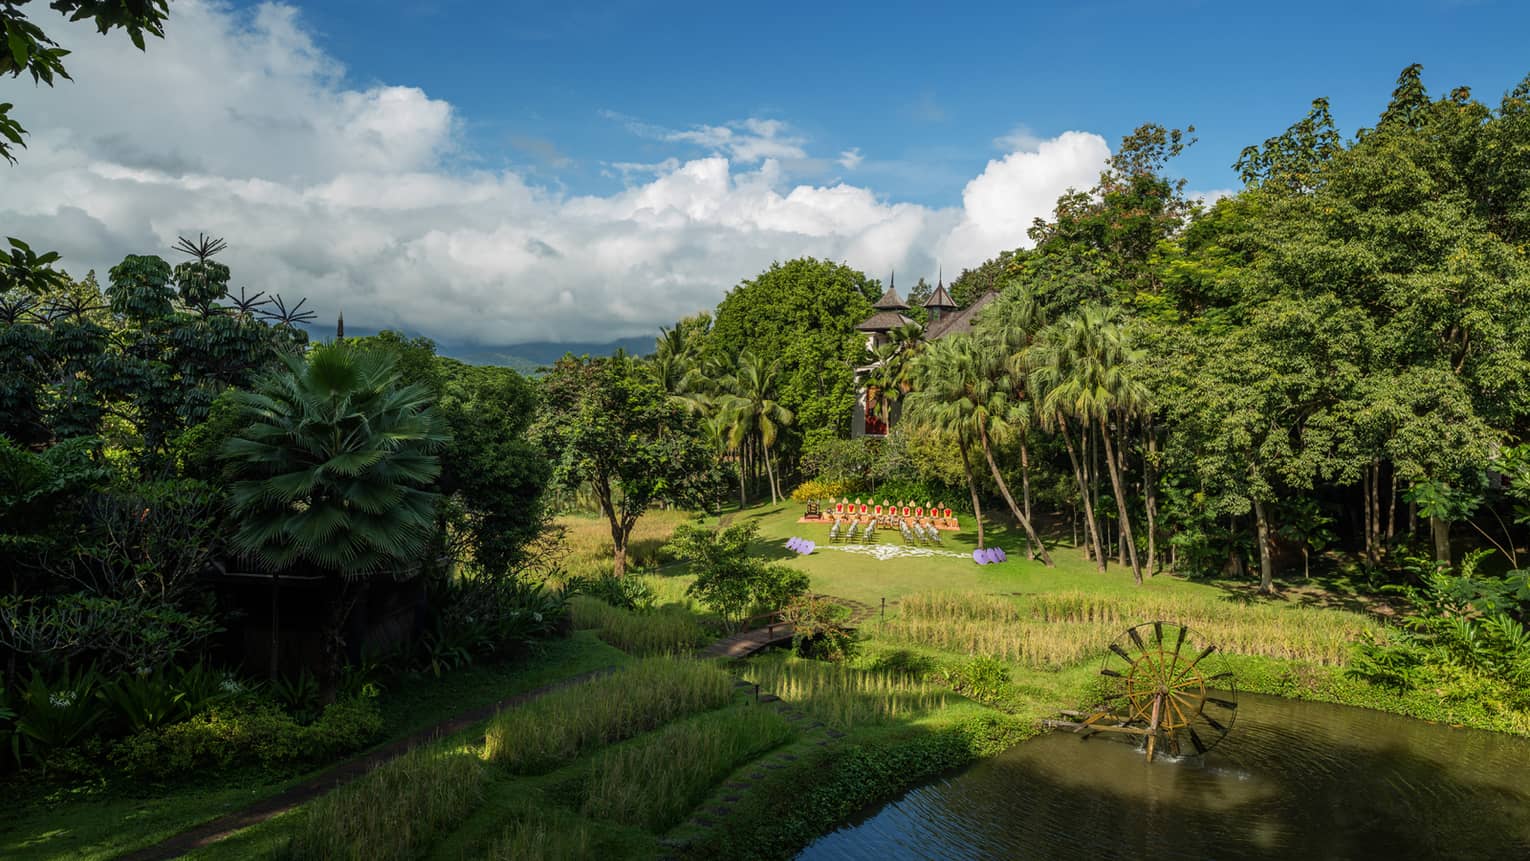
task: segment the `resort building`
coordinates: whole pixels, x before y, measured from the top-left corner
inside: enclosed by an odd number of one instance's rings
[[[943,279],[939,279],[935,290],[923,304],[928,316],[921,340],[932,341],[958,332],[971,332],[976,315],[997,297],[997,291],[988,291],[966,308],[959,308],[943,286]],[[888,289],[874,305],[873,314],[854,328],[867,334],[867,351],[874,355],[878,348],[890,342],[889,332],[916,322],[905,314],[911,308],[897,293],[894,281],[890,276]],[[875,386],[860,385],[852,418],[852,437],[885,436],[897,420],[901,405],[893,403],[884,420],[879,394]],[[855,369],[858,383],[882,365],[879,360]]]

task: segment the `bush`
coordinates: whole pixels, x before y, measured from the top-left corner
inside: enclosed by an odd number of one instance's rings
[[[780,609],[791,598],[806,591],[808,584],[805,576],[785,566],[768,566],[762,560],[749,556],[749,546],[759,528],[757,522],[751,521],[716,531],[686,524],[677,528],[669,546],[677,556],[691,560],[698,575],[686,594],[696,597],[721,616],[726,628],[733,630],[740,626],[751,607],[763,607],[768,610]]]
[[[108,755],[113,764],[133,776],[168,778],[195,770],[216,769],[256,764],[272,769],[325,761],[363,747],[380,733],[384,722],[373,697],[352,697],[326,707],[316,721],[306,727],[271,702],[218,705],[186,721],[134,734],[118,743]]]
[[[928,504],[951,508],[955,512],[971,514],[970,493],[964,488],[953,488],[934,483],[916,480],[902,479],[892,479],[878,485],[872,496],[879,500],[904,501],[921,506]]]
[[[468,653],[449,660],[426,660],[438,676],[441,669],[464,663],[470,657],[514,654],[532,643],[554,637],[564,630],[568,615],[567,594],[548,590],[544,585],[514,575],[498,576],[455,577],[444,584],[440,598],[442,605],[434,638],[437,647],[449,644]]]
[[[835,480],[820,478],[806,481],[798,485],[791,493],[791,497],[795,502],[804,503],[815,501],[837,499],[851,493],[855,492],[857,487],[856,483],[846,480]]]
[[[539,773],[565,763],[588,750],[643,733],[683,715],[719,707],[732,699],[733,683],[728,674],[707,663],[653,657],[639,662],[629,669],[553,692],[517,709],[500,714],[490,723],[485,734],[485,757],[518,773]]]
[[[783,619],[794,626],[793,647],[800,657],[831,661],[842,661],[854,656],[858,648],[854,632],[847,624],[851,615],[848,608],[811,595],[798,595],[785,609]]]
[[[633,576],[616,577],[610,574],[599,576],[582,576],[570,578],[565,584],[565,591],[570,594],[581,594],[590,596],[610,606],[630,610],[649,610],[657,603],[657,596],[652,586],[644,578]]]
[[[940,674],[953,690],[971,699],[988,704],[995,704],[1002,700],[1010,681],[1010,671],[1003,662],[989,657],[979,657],[969,662],[941,667]]]
[[[312,802],[299,813],[293,837],[281,856],[292,859],[407,859],[416,857],[432,838],[470,812],[483,796],[484,767],[472,750],[435,745],[415,749],[383,765],[343,787]]]

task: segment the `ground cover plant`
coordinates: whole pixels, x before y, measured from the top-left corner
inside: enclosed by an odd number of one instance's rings
[[[827,663],[790,657],[769,656],[750,661],[743,674],[744,678],[802,708],[820,720],[843,729],[866,725],[893,723],[939,710],[952,698],[941,687],[909,674],[892,671],[856,668],[839,663]]]
[[[576,629],[593,629],[602,640],[633,655],[679,654],[691,651],[709,641],[709,633],[691,610],[679,606],[652,608],[645,612],[613,606],[599,599],[586,596],[575,596],[570,603],[573,624]]]

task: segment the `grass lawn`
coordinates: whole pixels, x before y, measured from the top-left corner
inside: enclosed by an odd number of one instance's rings
[[[253,769],[226,773],[174,786],[109,785],[91,791],[57,792],[10,807],[0,826],[0,859],[106,859],[159,842],[189,828],[241,808],[312,778],[323,769],[300,775],[274,775]],[[384,696],[385,735],[378,747],[468,710],[580,673],[630,660],[626,654],[583,632],[572,638],[549,643],[539,655],[506,665],[469,667],[437,679],[426,677],[396,684]],[[26,796],[28,787],[11,787],[11,797]]]

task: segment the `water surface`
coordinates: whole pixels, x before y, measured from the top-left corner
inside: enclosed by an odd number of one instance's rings
[[[811,844],[799,857],[805,859],[1169,859],[1310,859],[1425,858],[1530,859],[1530,740],[1438,725],[1374,711],[1243,694],[1233,732],[1203,760],[1146,762],[1141,752],[1120,736],[1049,733],[950,777],[920,787]]]

